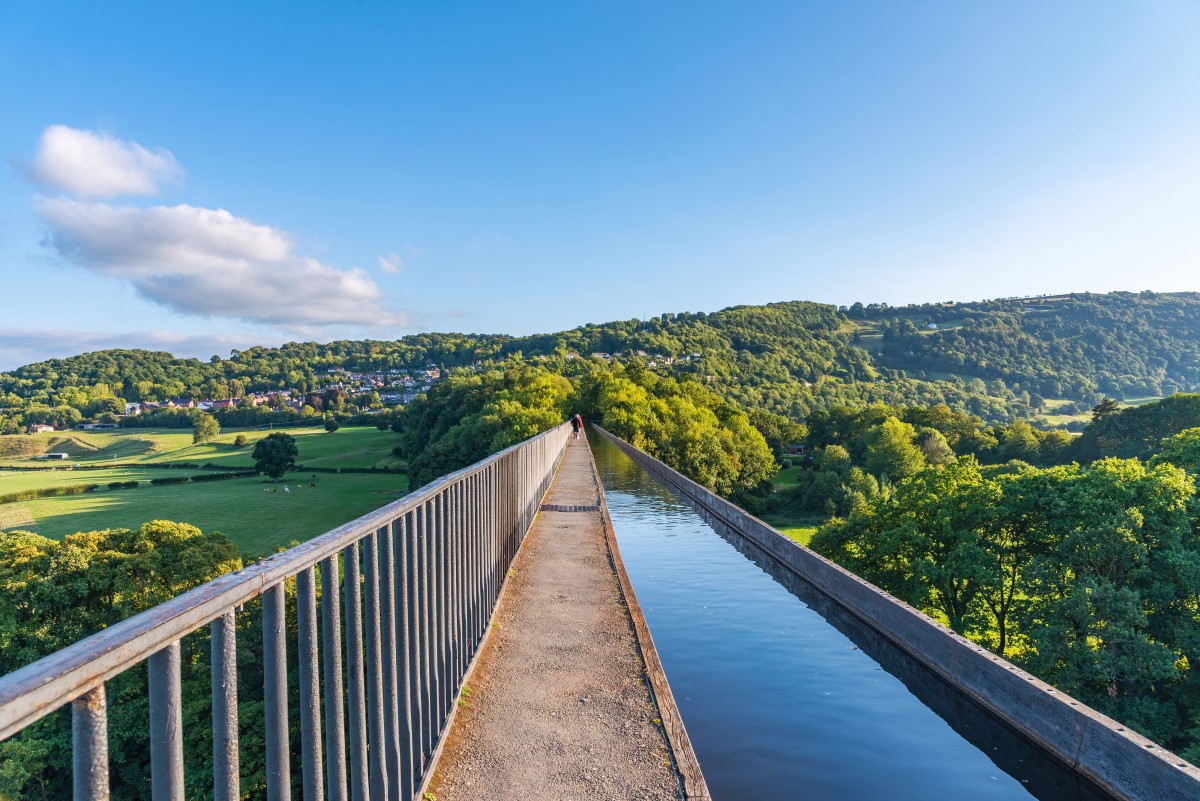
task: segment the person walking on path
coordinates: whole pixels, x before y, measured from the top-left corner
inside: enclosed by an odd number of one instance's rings
[[[582,419],[579,414],[576,414],[571,417],[570,422],[572,426],[574,439],[578,439],[581,427],[582,427]]]

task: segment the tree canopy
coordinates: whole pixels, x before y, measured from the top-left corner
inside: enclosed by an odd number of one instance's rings
[[[256,470],[260,473],[264,473],[273,479],[278,479],[294,466],[298,451],[294,437],[284,432],[274,432],[257,442],[252,453]]]
[[[220,431],[220,425],[216,419],[211,414],[201,413],[194,417],[193,430],[193,444],[200,444],[208,442],[216,438]]]

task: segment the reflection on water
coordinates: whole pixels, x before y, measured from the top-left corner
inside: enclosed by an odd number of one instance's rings
[[[589,437],[600,471],[621,552],[715,801],[894,799],[898,801],[932,799],[1096,799],[1073,776],[968,702],[828,599],[719,522],[712,524],[608,442],[593,434]]]

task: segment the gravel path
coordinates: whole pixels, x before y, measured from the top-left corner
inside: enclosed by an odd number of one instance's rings
[[[483,653],[466,682],[471,691],[456,717],[429,788],[439,801],[477,800],[492,801],[678,799],[679,793],[656,710],[649,698],[642,660],[607,552],[600,512],[541,510],[513,566]],[[544,505],[596,507],[600,490],[585,439],[572,441]]]

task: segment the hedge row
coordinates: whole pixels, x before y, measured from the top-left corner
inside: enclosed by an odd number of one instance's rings
[[[150,482],[152,485],[159,486],[185,483],[190,479],[186,476],[172,476],[170,477],[160,477],[151,479]]]
[[[200,482],[221,480],[250,477],[258,475],[255,471],[245,471],[243,472],[234,472],[214,473],[195,475],[190,478],[194,482]]]
[[[88,493],[96,490],[101,486],[97,484],[78,484],[64,486],[35,489],[0,495],[0,504],[17,502],[49,497],[56,497]]]
[[[131,480],[129,481],[117,481],[111,482],[106,486],[111,490],[134,488],[139,487],[139,481],[135,480]]]
[[[337,474],[366,473],[404,474],[406,470],[399,468],[382,468],[372,467],[364,468],[346,467],[340,468],[308,466],[302,464],[298,464],[293,467],[292,472],[326,473]]]

